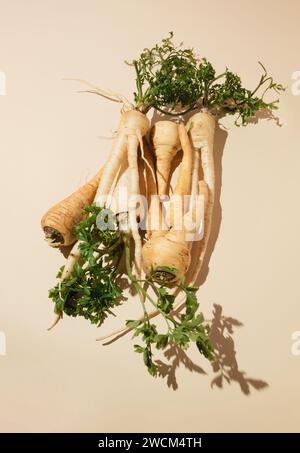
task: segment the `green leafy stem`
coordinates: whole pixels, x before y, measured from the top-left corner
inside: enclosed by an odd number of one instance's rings
[[[133,330],[133,337],[140,337],[143,343],[134,345],[135,352],[142,353],[144,362],[150,374],[156,377],[157,371],[157,366],[153,357],[153,348],[164,349],[171,344],[175,344],[185,350],[191,343],[195,343],[201,354],[211,360],[213,356],[213,349],[209,336],[209,329],[204,320],[203,314],[198,312],[199,306],[196,295],[197,288],[185,285],[183,280],[178,284],[178,288],[185,296],[185,313],[175,315],[173,311],[175,298],[166,284],[158,283],[151,274],[143,280],[136,278],[132,271],[131,242],[130,233],[120,228],[118,217],[103,230],[98,228],[97,223],[98,216],[104,213],[103,209],[93,205],[85,208],[86,218],[78,224],[76,230],[77,238],[80,242],[80,259],[70,276],[63,281],[59,281],[55,287],[49,291],[49,297],[53,300],[56,313],[75,317],[80,315],[94,324],[101,325],[108,315],[113,314],[112,310],[124,300],[123,293],[125,276],[138,295],[142,308],[143,315],[141,319],[127,321],[125,326]],[[157,326],[151,322],[146,303],[150,303],[160,314],[165,319],[166,329],[162,333],[158,331]],[[105,209],[105,213],[110,219],[114,218],[113,214]],[[176,269],[168,268],[169,273],[176,273]],[[58,273],[58,278],[62,276],[63,268]],[[125,260],[122,265],[122,256]]]
[[[166,286],[158,285],[151,275],[144,280],[137,280],[131,271],[130,252],[130,245],[128,237],[125,241],[126,269],[127,273],[140,298],[144,315],[142,319],[136,320],[130,320],[126,322],[126,326],[134,331],[133,338],[141,336],[143,341],[143,345],[135,344],[134,347],[135,351],[142,354],[144,362],[150,374],[156,377],[157,373],[157,366],[153,358],[152,346],[158,349],[164,349],[170,344],[174,343],[183,349],[187,349],[193,341],[200,352],[208,359],[212,359],[213,355],[213,348],[209,336],[209,328],[204,321],[204,317],[202,313],[197,313],[199,306],[196,295],[198,288],[190,286],[186,286],[183,281],[178,285],[178,289],[185,294],[185,313],[175,317],[172,313],[175,300],[175,296],[171,294]],[[157,309],[166,322],[166,331],[163,333],[159,333],[155,324],[151,323],[145,304],[146,299]],[[155,300],[144,287],[152,289],[156,297]],[[176,269],[168,268],[169,273],[176,274]]]
[[[124,247],[121,235],[116,224],[108,226],[107,230],[101,230],[97,228],[97,217],[102,209],[94,205],[85,207],[85,213],[89,216],[77,225],[76,230],[77,239],[80,241],[80,261],[76,263],[74,269],[68,278],[58,282],[56,286],[49,291],[49,296],[53,301],[55,305],[55,312],[61,314],[65,314],[73,317],[82,316],[94,324],[101,325],[108,315],[112,313],[112,309],[122,303],[121,272],[119,267]],[[57,276],[60,280],[64,267],[62,267]]]
[[[284,90],[283,86],[275,82],[268,74],[263,64],[259,62],[263,72],[256,87],[251,90],[245,88],[242,84],[240,76],[227,69],[218,75],[212,64],[205,58],[199,58],[191,48],[183,49],[182,44],[176,47],[172,40],[174,32],[170,32],[169,36],[150,49],[144,49],[138,58],[127,64],[133,66],[136,74],[136,91],[134,95],[137,108],[146,113],[152,107],[163,113],[170,115],[183,115],[190,111],[203,108],[207,109],[216,114],[237,114],[236,125],[246,125],[256,112],[263,109],[273,110],[277,108],[278,99],[270,102],[265,102],[265,95],[269,92],[274,92],[278,94]]]

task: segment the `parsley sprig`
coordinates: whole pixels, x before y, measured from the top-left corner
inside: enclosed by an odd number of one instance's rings
[[[156,376],[159,369],[154,359],[154,348],[161,350],[173,344],[186,350],[191,343],[195,343],[202,355],[211,360],[213,356],[213,349],[209,336],[209,329],[204,320],[203,314],[198,312],[199,306],[196,295],[197,288],[185,285],[183,279],[178,285],[177,289],[185,295],[185,312],[181,315],[173,313],[175,298],[164,280],[158,281],[153,273],[144,280],[138,280],[132,271],[131,242],[130,233],[125,229],[120,227],[120,223],[111,211],[92,205],[85,208],[86,218],[77,225],[76,232],[77,238],[80,242],[80,260],[69,277],[59,283],[48,292],[55,305],[55,312],[75,317],[82,316],[93,324],[101,325],[109,314],[113,314],[112,309],[120,305],[123,299],[124,278],[128,279],[138,295],[143,311],[142,319],[126,321],[126,326],[134,331],[134,337],[140,337],[143,343],[134,345],[135,352],[142,353],[144,362],[150,374]],[[159,332],[156,324],[152,323],[146,307],[146,301],[150,302],[165,320],[167,330]],[[99,220],[106,221],[107,229],[99,228]],[[176,269],[170,268],[163,269],[170,274],[176,274]],[[59,270],[58,279],[62,275],[63,267]],[[124,255],[124,265],[120,261]],[[151,295],[148,288],[152,290]]]
[[[53,301],[55,305],[55,312],[75,317],[82,316],[93,324],[101,325],[108,315],[112,313],[112,309],[122,303],[121,273],[119,269],[119,265],[124,245],[116,223],[112,229],[112,225],[105,230],[100,230],[97,226],[97,217],[101,212],[101,208],[93,205],[85,208],[85,212],[89,216],[79,223],[76,228],[76,234],[79,241],[80,239],[80,262],[75,264],[74,270],[68,278],[57,284],[54,288],[49,291],[49,296]],[[56,277],[60,278],[63,270],[63,266]],[[110,212],[105,212],[108,217]]]
[[[257,86],[252,90],[246,89],[242,84],[240,76],[226,69],[223,73],[217,74],[212,64],[205,58],[199,58],[191,48],[183,49],[181,44],[176,47],[172,40],[174,34],[170,32],[168,37],[163,39],[161,44],[157,44],[152,48],[143,50],[139,57],[128,64],[134,67],[136,75],[136,90],[134,96],[137,107],[142,111],[146,112],[152,107],[169,115],[182,115],[192,110],[204,108],[209,110],[213,113],[224,115],[224,114],[237,115],[236,124],[246,125],[256,112],[262,109],[277,110],[278,99],[270,102],[265,101],[266,92],[274,92],[278,94],[284,90],[283,86],[275,82],[268,74],[264,66],[259,62],[263,72]]]
[[[144,363],[152,376],[156,376],[158,371],[158,367],[153,357],[153,347],[159,350],[164,349],[169,345],[174,344],[183,349],[187,349],[191,343],[195,343],[200,353],[210,360],[213,358],[213,347],[209,337],[209,326],[205,323],[203,314],[198,312],[199,306],[196,295],[198,288],[190,286],[186,286],[183,280],[177,287],[181,292],[185,294],[185,312],[176,316],[172,312],[175,300],[175,296],[169,292],[169,288],[158,284],[156,280],[150,275],[144,282],[135,280],[135,285],[139,287],[139,292],[141,296],[141,300],[143,304],[147,300],[158,310],[166,322],[167,329],[163,333],[158,332],[156,324],[151,323],[146,309],[144,307],[144,319],[127,321],[126,326],[134,331],[133,338],[137,337],[141,337],[143,344],[134,344],[135,351],[142,354]],[[157,298],[150,296],[148,291],[140,284],[145,282],[147,287],[151,287]],[[169,267],[168,272],[173,273],[177,271]]]

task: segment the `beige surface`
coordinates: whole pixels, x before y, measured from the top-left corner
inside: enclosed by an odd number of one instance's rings
[[[120,1],[80,0],[0,1],[0,70],[7,74],[7,96],[0,96],[1,205],[1,265],[0,330],[6,333],[7,356],[0,356],[0,431],[286,431],[299,430],[299,388],[300,356],[291,355],[291,334],[300,328],[299,230],[300,226],[299,197],[300,181],[299,124],[300,98],[291,94],[291,74],[300,69],[299,50],[299,2],[271,0],[246,2],[234,1]],[[81,77],[129,95],[133,87],[133,74],[122,60],[136,56],[141,49],[156,42],[171,29],[187,44],[194,46],[210,58],[220,70],[226,65],[240,72],[248,86],[254,84],[258,74],[257,59],[262,60],[275,78],[289,87],[282,97],[280,115],[285,127],[278,127],[272,122],[262,121],[247,128],[235,128],[231,120],[225,122],[229,128],[222,161],[222,220],[216,246],[210,261],[208,277],[198,293],[204,312],[209,318],[214,304],[222,305],[224,314],[240,321],[245,326],[234,328],[233,340],[239,369],[245,373],[244,380],[252,377],[257,388],[268,382],[268,387],[258,391],[252,387],[247,397],[236,382],[212,390],[210,381],[219,375],[193,349],[188,355],[204,369],[206,374],[192,373],[181,366],[176,373],[179,386],[177,392],[168,388],[165,380],[155,380],[147,375],[139,356],[133,353],[131,340],[126,338],[105,349],[94,341],[98,331],[83,320],[66,319],[50,334],[45,329],[52,317],[52,305],[47,299],[47,290],[53,284],[56,271],[63,261],[62,256],[43,242],[39,220],[45,209],[72,190],[94,172],[107,155],[110,142],[100,138],[111,134],[118,121],[118,106],[95,96],[76,94],[76,83],[63,81],[63,77]],[[234,366],[231,342],[227,340],[227,357],[233,379],[243,380]],[[123,313],[131,317],[140,311],[135,301],[128,301]],[[119,326],[119,320],[111,319],[103,328],[102,333]],[[224,136],[220,133],[218,149]]]

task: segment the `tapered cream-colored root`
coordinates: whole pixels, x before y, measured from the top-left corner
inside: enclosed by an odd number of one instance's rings
[[[175,188],[174,193],[175,194],[183,195],[190,194],[193,164],[193,150],[187,132],[183,123],[181,123],[178,127],[179,136],[182,150],[183,150],[183,156],[182,161],[180,167],[180,172],[178,178],[177,184]]]
[[[172,195],[166,216],[167,222],[171,227],[176,224],[176,229],[183,228],[182,221],[183,223],[183,215],[188,208],[185,198],[191,194],[191,188],[193,165],[193,158],[194,152],[185,127],[183,123],[178,125],[178,130],[181,147],[183,151],[183,157],[180,165],[180,169],[176,186]]]
[[[193,199],[193,203],[190,207],[189,211],[184,215],[184,221],[186,236],[190,236],[189,241],[189,247],[193,246],[193,254],[195,257],[199,256],[199,249],[195,249],[195,246],[201,247],[202,240],[205,233],[204,229],[205,219],[205,214],[207,210],[209,197],[209,190],[206,182],[202,180],[198,182],[198,190],[195,197]],[[199,231],[200,227],[202,231],[202,238],[199,238]]]
[[[95,201],[100,207],[104,207],[107,201],[107,197],[112,187],[115,178],[120,167],[122,163],[125,158],[127,147],[127,141],[126,136],[122,130],[118,134],[116,138],[109,158],[107,162],[104,167],[103,174],[98,187],[95,197]]]
[[[177,124],[170,121],[159,121],[152,127],[150,135],[156,158],[156,171],[157,175],[158,195],[163,196],[168,195],[169,190],[170,174],[172,160],[180,149],[180,142],[178,132]]]
[[[49,331],[53,329],[58,323],[61,319],[62,318],[61,314],[57,314],[54,320],[51,325],[47,328],[47,331]]]
[[[168,195],[169,189],[171,165],[173,159],[179,150],[180,148],[180,143],[177,124],[170,121],[159,121],[152,127],[150,135],[152,145],[156,159],[156,169],[157,191],[153,196],[148,207],[148,230],[147,234],[148,238],[159,237],[166,233],[168,229],[162,211],[162,202],[164,202],[164,198]]]
[[[187,123],[188,130],[189,129],[192,142],[194,149],[200,151],[204,179],[207,184],[208,185],[211,197],[210,204],[212,204],[214,200],[215,184],[215,174],[213,152],[214,137],[216,124],[215,118],[212,114],[205,112],[201,112],[192,116]]]
[[[147,200],[148,204],[151,203],[151,196],[153,195],[157,195],[157,184],[154,167],[154,163],[148,142],[147,143],[146,138],[143,142],[144,156],[144,160],[148,162],[145,166],[145,170],[146,176],[145,180],[146,184],[146,192]]]
[[[191,209],[192,207],[195,203],[195,199],[198,194],[199,171],[200,167],[200,153],[197,149],[196,151],[193,147],[193,165],[192,174],[191,193],[190,204],[189,208]]]
[[[215,175],[213,149],[216,121],[214,116],[207,112],[200,112],[191,117],[187,125],[189,129],[194,149],[200,153],[204,180],[208,187],[208,199],[207,206],[205,210],[204,227],[204,236],[200,244],[197,244],[197,250],[195,250],[195,256],[199,255],[191,275],[191,280],[193,283],[196,281],[202,267],[207,248],[211,230],[214,204],[215,190]],[[201,248],[200,255],[199,254],[199,248]]]
[[[130,189],[128,206],[129,216],[129,220],[130,228],[134,242],[135,246],[135,260],[136,272],[138,276],[141,274],[142,262],[142,242],[138,227],[136,208],[140,192],[139,183],[139,174],[138,170],[137,157],[139,142],[137,136],[129,134],[128,137],[128,163],[130,171]]]
[[[104,168],[104,170],[96,195],[95,199],[99,206],[104,207],[106,202],[106,198],[110,191],[114,180],[122,162],[126,155],[128,143],[128,136],[131,135],[137,136],[137,131],[142,136],[144,136],[148,130],[149,124],[148,120],[145,115],[135,110],[132,110],[122,113],[116,139],[108,161]]]
[[[79,246],[80,244],[78,240],[74,245],[69,255],[65,265],[64,268],[63,272],[60,279],[61,282],[68,278],[69,276],[72,272],[76,263],[79,259],[80,257],[80,253]]]
[[[155,174],[154,169],[154,164],[148,143],[145,139],[143,144],[144,152],[144,156],[145,164],[147,160],[147,164],[145,166],[145,174],[146,190],[147,206],[148,210],[147,215],[147,239],[151,238],[152,232],[152,228],[159,228],[159,224],[154,225],[155,220],[159,217],[159,202],[157,194],[157,183]]]
[[[159,198],[158,192],[157,183],[154,170],[154,163],[150,151],[148,143],[144,141],[145,160],[149,163],[145,166],[146,176],[146,191],[148,211],[147,218],[147,239],[149,239],[153,236],[160,236],[164,234],[168,231],[163,214],[162,209],[162,204]]]
[[[207,184],[204,180],[200,180],[198,186],[198,195],[202,197],[203,197],[203,209],[202,216],[204,220],[205,218],[205,214],[208,208],[209,200],[209,189]],[[197,209],[197,204],[195,204],[193,209]],[[194,212],[193,214],[195,219],[195,217],[196,213]]]
[[[94,199],[96,191],[103,172],[102,168],[93,178],[69,196],[50,208],[44,215],[41,221],[41,225],[45,234],[45,238],[51,247],[68,246],[74,244],[76,240],[75,226],[84,218],[84,214],[83,210],[84,206],[91,204]]]
[[[152,178],[156,179],[154,168],[154,166],[150,164],[149,157],[147,160],[145,157],[144,143],[143,138],[139,130],[137,128],[136,133],[136,135],[138,139],[140,147],[142,160],[143,160],[145,164],[148,169],[148,172],[150,172]]]
[[[129,206],[128,205],[129,215],[129,221],[131,232],[135,245],[135,263],[137,275],[140,276],[142,265],[142,242],[138,227],[136,206],[137,204],[137,198],[140,194],[138,163],[138,148],[139,144],[143,148],[142,138],[147,132],[149,128],[149,121],[145,115],[135,110],[132,110],[127,112],[123,113],[120,124],[120,129],[126,134],[127,150],[127,154],[129,169],[131,174],[130,181]]]

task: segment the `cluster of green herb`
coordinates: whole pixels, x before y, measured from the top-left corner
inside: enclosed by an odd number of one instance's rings
[[[116,220],[112,212],[93,205],[85,208],[86,218],[77,225],[76,233],[79,242],[80,260],[70,275],[48,292],[55,305],[55,312],[72,316],[82,316],[94,324],[101,325],[114,307],[120,305],[122,298],[121,281],[125,274],[138,295],[141,302],[144,315],[141,320],[127,321],[127,327],[134,330],[134,336],[141,336],[145,345],[135,345],[135,350],[143,354],[144,362],[150,374],[154,376],[157,374],[157,366],[153,358],[153,347],[161,350],[174,343],[185,350],[192,341],[196,344],[199,350],[206,358],[211,359],[213,355],[213,349],[210,341],[208,328],[205,324],[203,315],[198,312],[199,305],[196,296],[197,288],[186,286],[182,280],[176,287],[185,294],[185,313],[176,316],[172,313],[175,300],[175,296],[169,292],[166,281],[162,280],[158,282],[154,273],[149,275],[145,280],[138,280],[132,272],[131,241],[129,234],[124,231]],[[150,302],[159,312],[165,320],[167,328],[166,332],[158,333],[156,324],[150,323],[145,301]],[[176,269],[170,268],[164,268],[165,272],[172,275],[176,276]],[[100,215],[107,228],[99,228],[99,215]],[[148,289],[151,288],[156,297],[150,296]],[[124,266],[120,266],[121,257],[124,256]],[[63,270],[62,266],[57,277],[61,277]]]
[[[185,294],[185,313],[175,316],[172,312],[175,300],[175,296],[171,294],[166,286],[158,285],[151,275],[145,281],[146,285],[151,288],[156,296],[156,299],[150,296],[141,286],[136,280],[135,285],[139,286],[142,303],[147,299],[158,310],[163,317],[166,323],[166,331],[163,333],[159,333],[155,324],[151,323],[147,312],[144,305],[144,317],[140,320],[133,320],[127,321],[126,326],[134,331],[133,337],[141,336],[143,341],[143,345],[137,344],[134,345],[135,352],[142,354],[144,363],[152,376],[156,376],[158,371],[157,366],[153,357],[153,348],[159,349],[165,349],[168,345],[175,344],[183,349],[187,349],[191,343],[195,343],[200,353],[210,360],[213,358],[213,347],[209,337],[209,327],[204,321],[204,315],[198,312],[199,305],[197,301],[196,292],[199,289],[191,286],[186,286],[183,281],[176,287]],[[169,273],[176,274],[176,269],[168,268]]]
[[[100,325],[112,311],[111,310],[122,302],[122,290],[120,284],[121,276],[119,265],[124,246],[120,232],[116,224],[110,224],[107,221],[107,229],[99,229],[97,226],[97,219],[102,210],[98,207],[93,205],[85,208],[85,212],[88,216],[76,226],[76,232],[77,238],[80,242],[80,262],[76,263],[74,269],[69,277],[58,283],[54,288],[49,291],[49,296],[53,301],[55,305],[55,312],[59,314],[65,314],[73,317],[82,316],[94,324]],[[113,218],[113,214],[105,210],[105,214],[109,219]],[[60,278],[63,270],[63,266],[56,277]]]
[[[199,59],[192,49],[182,49],[182,44],[176,48],[172,40],[174,34],[171,32],[168,38],[163,39],[161,44],[149,49],[144,49],[138,58],[129,63],[135,68],[136,76],[136,91],[134,95],[137,107],[142,111],[146,112],[152,107],[164,113],[171,115],[181,115],[195,109],[205,108],[215,113],[237,115],[236,125],[245,124],[261,109],[276,110],[278,99],[268,103],[264,99],[266,93],[272,91],[279,93],[284,90],[283,86],[274,82],[272,77],[268,76],[267,71],[260,62],[263,72],[256,87],[252,91],[243,87],[240,77],[227,69],[222,74],[217,74],[212,64],[205,58]]]

